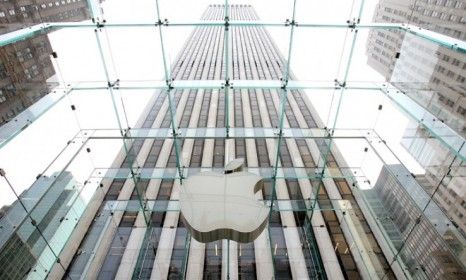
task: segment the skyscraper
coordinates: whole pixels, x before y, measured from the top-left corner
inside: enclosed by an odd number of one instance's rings
[[[466,233],[466,203],[463,202],[466,200],[466,194],[462,186],[466,185],[466,178],[463,176],[448,176],[448,169],[457,169],[464,165],[464,163],[455,158],[454,154],[437,141],[431,138],[427,131],[414,122],[410,122],[401,140],[401,144],[425,170],[425,174],[416,174],[416,179],[420,184],[434,199],[450,218],[465,235]]]
[[[0,125],[10,120],[16,115],[26,109],[43,96],[51,91],[46,81],[55,74],[50,55],[52,51],[47,35],[38,35],[40,36],[5,46],[0,48]]]
[[[40,35],[33,38],[29,38],[16,43],[0,47],[0,125],[12,119],[18,114],[33,104],[39,99],[50,92],[51,88],[55,87],[55,82],[47,81],[56,74],[51,59],[52,49],[47,35]],[[2,34],[44,22],[75,21],[82,21],[90,18],[86,1],[82,0],[52,1],[36,1],[3,1],[0,5],[0,34]]]
[[[22,233],[15,225],[8,228],[8,250],[4,250],[6,278],[93,279],[387,279],[408,279],[421,274],[427,268],[400,256],[417,245],[403,240],[403,218],[413,224],[416,233],[423,234],[426,211],[416,211],[413,202],[406,207],[414,215],[397,217],[399,206],[371,184],[362,167],[349,167],[338,143],[350,139],[352,146],[347,151],[361,154],[371,173],[376,173],[384,160],[374,146],[389,152],[383,140],[367,131],[361,136],[339,136],[339,129],[327,129],[308,96],[293,86],[295,78],[271,37],[250,5],[210,5],[201,17],[203,23],[187,23],[195,27],[172,66],[167,68],[163,54],[166,79],[149,86],[142,80],[147,95],[140,99],[133,94],[140,90],[140,81],[129,91],[131,102],[138,99],[139,120],[123,118],[124,102],[112,102],[110,111],[117,114],[115,119],[97,102],[93,104],[97,114],[91,116],[91,128],[85,128],[76,113],[94,100],[87,92],[112,99],[124,91],[127,80],[121,78],[105,64],[113,60],[106,31],[111,28],[128,27],[139,29],[142,25],[152,32],[155,22],[119,23],[102,20],[94,8],[95,20],[91,23],[69,24],[69,31],[76,27],[95,37],[105,76],[105,82],[70,84],[72,99],[84,96],[82,103],[60,103],[67,112],[77,121],[77,134],[67,135],[67,145],[45,170],[71,171],[82,179],[82,185],[61,195],[57,184],[38,188],[43,192],[31,196],[47,204],[38,211],[26,211]],[[262,177],[265,186],[255,193],[256,203],[271,210],[265,230],[252,242],[240,243],[225,239],[201,244],[192,237],[180,207],[180,193],[195,173],[208,170],[221,171],[235,158],[244,158],[246,170]],[[450,261],[446,240],[434,240],[437,244],[414,257]],[[359,29],[359,19],[345,25],[334,25],[353,36],[352,54]],[[386,181],[399,194],[406,185],[399,184],[383,169],[380,189]],[[164,48],[163,31],[179,24],[161,20],[158,14],[155,27],[159,28],[160,42]],[[103,169],[93,160],[106,152],[118,154],[111,165],[106,158]],[[104,129],[94,128],[98,118],[117,121]],[[348,84],[336,82],[329,90],[340,91],[340,100]],[[380,220],[379,214],[385,215],[384,208],[392,210],[393,220]],[[0,169],[2,179],[12,191],[16,187],[7,180],[8,173]],[[3,209],[1,221],[10,216],[14,207]],[[297,22],[289,20],[282,24],[293,32]],[[363,181],[366,188],[373,188],[367,196],[358,185]],[[134,51],[128,57],[138,67],[143,62],[133,57]],[[463,255],[464,244],[454,244]],[[408,205],[409,196],[403,193],[403,202]],[[88,72],[92,67],[75,67]],[[403,173],[412,183],[411,173]],[[72,213],[73,220],[63,213]],[[11,270],[17,262],[17,271]],[[69,124],[57,118],[65,126]]]
[[[427,42],[399,30],[371,30],[367,46],[368,64],[384,76],[389,81],[430,112],[464,137],[466,133],[466,79],[465,75],[466,63],[466,56],[459,52]],[[466,0],[444,0],[430,1],[380,0],[374,14],[373,22],[401,22],[428,29],[447,36],[462,40],[466,40],[465,24]]]
[[[289,180],[277,179],[276,191],[278,199],[308,205],[319,185],[323,184],[319,191],[320,207],[337,209],[343,196],[349,203],[347,211],[315,211],[311,219],[306,211],[273,211],[269,226],[254,242],[243,244],[224,240],[204,244],[190,238],[178,211],[169,211],[179,196],[179,180],[162,179],[143,180],[135,184],[132,180],[116,179],[103,185],[105,196],[101,198],[102,204],[91,224],[82,225],[85,235],[72,260],[61,259],[63,264],[70,263],[65,275],[72,279],[84,279],[97,277],[103,279],[127,279],[133,277],[140,279],[170,279],[184,277],[195,279],[243,278],[250,279],[290,279],[320,278],[339,279],[345,277],[355,279],[370,271],[371,275],[394,277],[352,194],[350,185],[343,179],[321,181],[304,179]],[[181,128],[224,128],[228,120],[231,127],[278,127],[279,91],[263,89],[234,90],[227,96],[223,90],[174,90],[177,126]],[[286,63],[266,30],[261,27],[234,27],[229,28],[231,57],[230,66],[232,79],[278,80],[282,77]],[[247,168],[273,166],[276,147],[274,139],[186,139],[180,143],[182,165],[191,168],[221,168],[233,158],[245,158]],[[190,36],[173,66],[172,77],[176,80],[214,80],[225,79],[224,26],[197,27]],[[173,139],[165,140],[146,139],[133,142],[130,153],[143,168],[176,168],[176,152]],[[284,167],[304,167],[313,168],[327,145],[324,140],[311,141],[287,139],[282,145],[279,164]],[[284,126],[298,128],[314,128],[321,124],[307,99],[301,92],[293,90],[289,93]],[[145,115],[141,116],[140,125],[145,128],[170,128],[167,92],[159,92]],[[159,205],[171,200],[164,210],[154,210],[149,218],[150,225],[146,226],[143,214],[126,206],[137,202],[140,194]],[[258,16],[250,5],[231,5],[230,10],[231,20],[257,20]],[[202,20],[224,20],[224,5],[211,5],[204,13]],[[264,190],[257,195],[262,199],[269,200],[272,194],[272,181],[266,181]],[[134,158],[126,157],[120,167],[130,167]],[[229,98],[231,106],[226,117],[225,98]],[[355,243],[368,245],[368,250],[360,250]],[[330,165],[337,166],[335,159],[329,156]]]
[[[466,58],[464,54],[423,40],[406,33],[395,30],[372,30],[367,45],[368,64],[384,76],[390,82],[430,113],[425,115],[425,119],[436,119],[440,123],[444,123],[463,138],[466,134],[466,83],[465,78]],[[453,155],[421,125],[414,122],[410,122],[404,134],[401,144],[425,170],[425,174],[416,174],[416,179],[437,202],[462,231],[466,233],[466,213],[465,194],[461,187],[466,183],[464,176],[456,176],[450,179],[447,174],[449,166],[457,166]],[[465,23],[466,0],[413,1],[379,0],[374,16],[374,22],[407,22],[413,25],[428,29],[460,40],[466,40]],[[444,132],[446,138],[453,135],[449,132]]]
[[[454,257],[462,258],[463,256],[443,245],[445,239],[455,244],[458,239],[452,231],[455,227],[437,205],[429,202],[429,196],[404,167],[398,164],[384,166],[374,188],[366,191],[373,194],[374,199],[372,202],[377,210],[377,214],[392,239],[396,240],[395,244],[412,275],[419,279],[460,279],[466,277],[460,264]],[[422,213],[428,207],[426,218]]]

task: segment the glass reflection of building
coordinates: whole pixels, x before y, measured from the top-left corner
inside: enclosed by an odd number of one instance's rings
[[[279,279],[318,279],[333,275],[338,278],[344,275],[350,278],[358,277],[364,266],[373,266],[378,269],[377,273],[386,274],[390,278],[395,278],[370,230],[362,217],[354,219],[353,223],[365,226],[360,238],[367,242],[371,249],[367,256],[370,261],[364,265],[360,260],[350,231],[355,230],[344,223],[340,226],[342,214],[335,211],[315,212],[312,223],[306,211],[272,211],[269,226],[254,242],[243,244],[224,240],[203,244],[196,241],[189,236],[177,212],[153,212],[150,217],[151,227],[141,227],[144,215],[135,211],[116,211],[110,216],[104,208],[96,214],[96,218],[84,238],[65,275],[72,279],[80,278],[123,279],[134,277],[141,279],[177,279],[184,276],[199,279],[223,279],[229,270],[230,278],[265,279],[275,277]],[[232,79],[259,80],[279,80],[282,76],[286,62],[267,31],[260,27],[240,27],[232,26],[230,43],[232,59],[230,63]],[[274,141],[270,139],[186,139],[180,142],[180,148],[187,159],[185,166],[192,168],[208,167],[222,168],[230,157],[245,158],[247,167],[272,167],[275,154]],[[197,27],[190,36],[173,65],[172,77],[176,80],[214,80],[225,79],[224,38],[224,26]],[[180,128],[194,127],[199,128],[222,128],[226,126],[225,91],[206,89],[174,90],[174,104],[180,109],[178,117]],[[277,90],[248,89],[243,91],[235,90],[231,96],[230,121],[236,127],[275,127],[279,125],[279,112],[276,106],[279,95]],[[125,203],[137,202],[138,197],[137,190],[157,201],[177,200],[179,182],[172,179],[143,180],[135,186],[129,180],[115,179],[109,184],[107,193],[102,203],[108,206],[115,200]],[[129,154],[138,157],[144,168],[164,167],[176,168],[176,151],[171,140],[149,140],[135,140]],[[327,143],[320,138],[311,148],[305,140],[289,140],[281,146],[280,164],[291,169],[299,158],[303,167],[314,168],[318,159],[315,155],[326,152]],[[313,114],[301,91],[292,90],[289,98],[293,105],[287,107],[285,121],[286,125],[295,128],[304,127],[317,127]],[[279,179],[277,184],[278,199],[297,201],[303,204],[310,198],[312,189],[317,189],[321,181]],[[168,101],[166,92],[160,92],[150,107],[148,114],[141,116],[143,128],[170,127],[170,114],[166,106]],[[343,179],[338,179],[320,188],[319,197],[328,209],[332,207],[327,187],[351,200],[351,206],[356,212],[360,210],[351,193],[349,183]],[[255,10],[249,5],[230,5],[231,20],[259,20]],[[223,20],[225,7],[221,5],[210,5],[201,18],[205,21]],[[272,182],[267,180],[261,198],[270,201],[272,193]],[[122,164],[122,168],[130,167],[132,158],[128,156]],[[337,166],[334,158],[329,156],[330,165]]]
[[[370,34],[367,47],[368,64],[384,76],[392,84],[428,111],[421,117],[420,122],[424,121],[448,141],[456,136],[455,132],[464,138],[466,134],[466,54],[424,40],[406,32],[393,30],[372,30]],[[416,180],[437,203],[463,235],[466,233],[466,194],[464,190],[466,179],[461,171],[464,167],[464,163],[440,141],[433,136],[431,131],[417,122],[410,121],[400,143],[425,171],[419,174],[414,174]],[[379,0],[374,16],[374,22],[404,22],[434,31],[462,41],[466,40],[465,24],[466,0],[453,1],[449,0],[427,1]],[[462,147],[454,148],[461,154]],[[450,128],[440,130],[445,124]]]
[[[406,168],[399,165],[385,165],[373,189],[367,190],[368,196],[372,198],[371,203],[377,211],[376,215],[393,240],[397,240],[394,244],[412,275],[417,279],[463,279],[466,275],[461,265],[456,258],[464,260],[466,244],[462,244],[462,236],[456,236],[457,232],[455,226],[435,203],[429,202],[430,197],[417,182]],[[445,242],[450,246],[445,246]]]
[[[386,80],[391,82],[435,116],[462,135],[466,136],[466,55],[451,49],[430,43],[399,30],[371,30],[367,47],[368,64],[384,76]],[[434,31],[447,36],[461,40],[466,40],[465,26],[466,22],[466,0],[415,1],[411,0],[379,0],[374,16],[374,22],[400,22],[407,23]]]
[[[65,172],[60,175],[56,174],[49,177],[42,176],[30,188],[20,195],[18,200],[8,207],[0,221],[0,279],[32,279],[40,275],[46,275],[52,266],[56,264],[56,260],[52,254],[52,250],[59,251],[64,248],[65,243],[74,229],[74,219],[79,217],[84,210],[81,198],[77,195],[79,188],[71,173]]]
[[[173,137],[125,139],[125,147],[108,170],[92,166],[91,183],[86,182],[76,190],[69,173],[64,172],[53,185],[48,178],[39,178],[40,188],[34,186],[23,194],[26,206],[32,214],[29,219],[24,212],[19,230],[11,230],[11,222],[3,228],[13,232],[0,253],[0,260],[5,278],[100,279],[366,279],[455,278],[464,277],[459,259],[464,263],[464,239],[438,207],[429,201],[429,196],[401,165],[385,165],[374,188],[367,179],[367,190],[359,189],[359,178],[342,174],[347,167],[335,144],[329,154],[331,140],[321,135],[307,138],[285,138],[278,150],[276,138],[264,138],[255,134],[251,137],[213,138],[202,136],[204,128],[223,130],[227,125],[256,132],[280,126],[280,90],[276,88],[232,88],[228,96],[224,88],[197,88],[197,82],[191,82],[188,89],[155,91],[144,108],[133,131],[137,134],[140,128],[149,133],[170,130],[171,126],[199,132],[201,136],[195,138]],[[192,239],[176,208],[180,181],[169,174],[181,159],[183,170],[221,168],[234,157],[245,157],[248,168],[273,169],[277,157],[278,166],[292,170],[286,175],[306,169],[307,176],[293,174],[299,178],[269,179],[257,198],[271,201],[275,188],[277,202],[273,205],[268,227],[254,242],[244,244],[223,240],[204,244]],[[231,80],[280,80],[288,64],[263,26],[223,25],[225,5],[210,5],[171,67],[174,84],[188,80],[225,81],[227,76],[225,53],[231,55],[229,68]],[[445,148],[435,138],[427,149],[421,148],[430,135],[421,135],[417,123],[413,130],[406,130],[414,136],[403,139],[403,144],[428,172],[415,178],[428,191],[441,193],[438,184],[447,182],[449,166],[460,162],[447,152],[430,154],[432,150]],[[321,132],[324,126],[311,101],[300,90],[288,89],[283,112],[285,128],[291,128],[298,134],[309,127]],[[259,17],[250,5],[230,5],[231,20],[256,21]],[[401,52],[397,73],[411,64],[412,49],[421,46],[405,37],[405,51]],[[320,171],[323,156],[335,178],[309,179]],[[19,208],[15,205],[1,209],[4,221]],[[86,27],[104,31],[107,23],[97,21]],[[139,177],[162,170],[164,178]],[[116,90],[120,85],[108,83],[107,91]],[[93,155],[97,149],[82,148],[82,152]],[[429,74],[416,72],[420,77],[409,79],[425,79]],[[86,132],[81,131],[75,139],[82,140]],[[172,109],[176,111],[176,118],[170,115]],[[314,190],[318,200],[313,204]],[[226,29],[231,36],[225,40]],[[364,153],[374,152],[366,147]],[[215,19],[222,24],[211,24]],[[80,166],[79,159],[73,165]]]
[[[464,234],[466,234],[466,194],[464,187],[466,184],[466,178],[463,173],[456,170],[462,170],[466,164],[459,159],[456,159],[454,154],[436,139],[430,137],[429,133],[415,122],[410,122],[402,138],[401,144],[409,153],[426,171],[422,174],[415,174],[416,180],[422,185],[426,192],[433,196],[435,200],[461,231]]]

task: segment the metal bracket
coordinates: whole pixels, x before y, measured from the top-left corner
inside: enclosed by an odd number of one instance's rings
[[[347,20],[348,28],[355,29],[356,29],[357,25],[358,24],[360,23],[360,19],[359,18],[357,19],[353,18],[352,20]]]
[[[298,24],[294,19],[291,21],[288,19],[286,19],[285,24],[285,26],[298,26]]]
[[[222,89],[228,88],[233,89],[233,83],[230,82],[230,79],[226,79],[224,84],[223,82],[221,88]]]
[[[339,89],[347,87],[346,86],[346,81],[342,82],[338,81],[338,79],[336,79],[334,80],[335,84],[335,89]]]
[[[286,90],[287,89],[288,81],[290,80],[281,78],[280,80],[282,81],[282,85],[281,88],[282,90]]]
[[[109,81],[107,83],[108,88],[111,88],[118,87],[120,81],[118,78],[116,81],[112,83]]]
[[[229,29],[230,24],[229,23],[229,18],[227,15],[224,20],[225,20],[224,27],[225,25],[225,31],[228,31]]]
[[[175,88],[174,87],[172,84],[174,80],[173,78],[169,80],[168,79],[165,81],[167,85],[167,93],[168,93]]]
[[[161,25],[166,26],[170,25],[169,24],[168,19],[164,19],[164,21],[163,21],[159,19],[155,24],[155,26],[163,26]]]

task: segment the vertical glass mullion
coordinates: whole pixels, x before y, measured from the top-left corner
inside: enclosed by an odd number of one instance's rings
[[[296,0],[294,0],[293,5],[292,20],[290,32],[290,37],[289,41],[287,63],[284,71],[284,75],[282,79],[283,84],[280,93],[279,110],[278,114],[279,120],[277,143],[276,149],[275,160],[273,167],[272,187],[271,196],[270,210],[269,215],[269,223],[271,222],[274,202],[277,196],[276,194],[276,190],[278,171],[278,166],[280,157],[281,149],[281,145],[283,137],[283,130],[285,115],[285,111],[287,99],[287,88],[289,73],[290,62],[292,49],[293,39],[295,20]],[[275,274],[275,265],[273,265],[274,272]],[[279,206],[277,211],[280,211]],[[273,251],[271,256],[274,256]],[[272,251],[272,245],[271,248]]]
[[[226,138],[229,138],[230,123],[229,112],[229,88],[230,86],[229,71],[229,19],[230,21],[229,14],[229,4],[228,0],[225,0],[224,5],[224,59],[223,63],[225,66],[225,75],[224,80],[225,78],[224,92],[225,96],[224,97],[224,113],[226,133]],[[230,279],[230,241],[228,238],[226,241],[226,250],[227,248],[226,256],[227,260],[226,261],[226,279]],[[227,141],[224,141],[225,145],[227,145]]]
[[[283,138],[283,130],[285,115],[285,111],[287,99],[287,93],[288,91],[287,86],[289,74],[290,61],[291,57],[293,41],[294,28],[295,24],[295,20],[296,0],[294,0],[293,3],[292,21],[290,25],[290,38],[289,43],[287,63],[284,72],[284,76],[282,79],[283,85],[281,89],[279,108],[278,117],[279,115],[279,122],[277,142],[275,160],[273,168],[273,174],[272,181],[273,179],[272,187],[270,209],[269,219],[273,218],[272,217],[272,212],[273,208],[274,200],[276,196],[276,184],[278,169],[278,165],[280,157],[281,149],[281,145]]]
[[[91,18],[95,21],[99,21],[99,20],[101,16],[101,12],[98,1],[96,0],[87,0],[87,4]]]
[[[122,136],[123,146],[125,151],[126,157],[130,157],[130,168],[131,178],[133,181],[135,190],[136,190],[141,211],[145,211],[145,199],[144,195],[140,193],[138,188],[139,178],[136,174],[137,174],[137,170],[133,169],[134,165],[134,161],[137,157],[131,155],[131,149],[127,146],[126,139],[126,134],[127,130],[123,128],[117,106],[113,89],[113,86],[111,81],[107,64],[102,46],[102,43],[98,33],[105,26],[101,26],[98,22],[96,24],[95,35],[103,68],[107,82],[108,86],[108,90],[110,94],[114,111],[116,116],[118,125]],[[145,222],[148,223],[147,215],[144,215]]]
[[[224,9],[224,26],[225,24],[224,33],[224,54],[225,76],[225,96],[224,100],[225,106],[225,117],[226,135],[227,139],[229,136],[230,125],[229,114],[229,91],[230,83],[229,70],[230,72],[229,65],[229,27],[229,6],[228,0],[225,0]]]
[[[326,150],[322,156],[322,163],[321,180],[327,177],[326,174],[328,171],[326,168],[329,156],[330,156],[333,140],[334,131],[336,126],[343,97],[346,87],[346,83],[349,73],[351,65],[356,42],[357,38],[358,30],[357,28],[353,28],[354,33],[351,44],[347,63],[344,72],[343,78],[341,82],[341,88],[340,92],[337,106],[332,125],[328,129],[327,135],[328,143],[325,144]],[[358,14],[357,22],[360,21],[364,5],[364,0],[361,0],[361,5]],[[319,193],[321,188],[323,184],[322,180],[315,193],[315,197],[318,198]],[[311,208],[311,219],[314,212],[318,199],[315,199],[314,204]],[[349,25],[348,28],[352,28]],[[322,141],[325,143],[325,140]]]
[[[53,256],[55,261],[62,267],[63,271],[66,271],[66,267],[64,267],[60,260],[59,256],[60,252],[55,252],[51,245],[47,239],[44,235],[37,222],[33,217],[33,212],[36,207],[42,199],[42,197],[33,208],[29,210],[24,203],[19,194],[18,194],[13,186],[2,169],[0,169],[0,177],[3,177],[8,186],[14,194],[17,200],[26,213],[26,217],[24,219],[16,229],[16,231],[20,231],[24,226],[27,226],[27,222],[31,223],[31,224],[39,234],[40,238],[44,240],[47,249],[49,249]],[[27,240],[22,241],[28,249],[31,254],[34,254],[34,249],[29,245]],[[37,259],[37,264],[44,266],[40,261],[40,257],[41,253],[35,256]],[[49,270],[48,266],[44,271],[48,274]],[[73,161],[71,160],[67,166]]]
[[[186,280],[186,275],[188,263],[189,256],[190,250],[191,240],[192,240],[190,232],[186,228],[186,236],[184,248],[184,254],[181,267],[181,274],[184,280],[185,278]]]
[[[183,177],[183,173],[181,169],[180,149],[179,140],[177,136],[178,132],[176,117],[176,108],[174,108],[173,97],[172,92],[173,88],[171,83],[172,81],[170,75],[170,71],[169,67],[167,63],[166,55],[165,46],[163,38],[162,24],[160,14],[159,2],[160,1],[156,0],[156,10],[158,19],[157,20],[158,24],[159,38],[161,46],[162,57],[164,69],[165,79],[167,86],[167,95],[169,103],[169,108],[171,120],[173,143],[175,149],[176,163],[177,168],[180,179],[179,179],[182,184]]]

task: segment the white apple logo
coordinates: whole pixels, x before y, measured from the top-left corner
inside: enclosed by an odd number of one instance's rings
[[[235,159],[225,166],[224,174],[213,172],[202,172],[188,178],[181,187],[180,199],[182,218],[185,225],[197,241],[205,243],[223,239],[233,240],[238,242],[247,243],[254,241],[261,233],[267,224],[270,207],[255,198],[255,193],[263,188],[263,179],[259,176],[242,170],[244,159]]]

